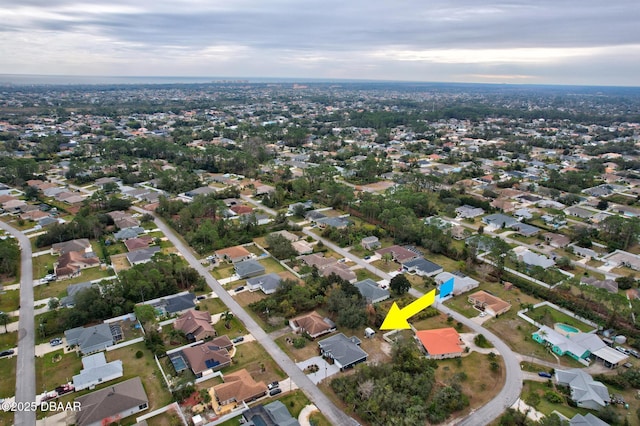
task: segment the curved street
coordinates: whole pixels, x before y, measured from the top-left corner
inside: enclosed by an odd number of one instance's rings
[[[32,258],[31,244],[28,238],[21,232],[0,220],[0,228],[14,236],[20,245],[21,253],[20,300],[17,365],[16,370],[16,385],[15,402],[35,403],[35,341],[34,318],[34,304]],[[16,411],[14,421],[15,425],[31,426],[36,424],[36,411]]]
[[[275,343],[255,321],[229,294],[207,270],[193,254],[191,250],[173,230],[160,219],[154,215],[156,225],[175,246],[189,264],[204,277],[209,286],[233,313],[239,319],[243,322],[247,329],[266,350],[284,371],[318,408],[327,419],[334,425],[347,425],[352,424],[353,420],[331,402],[318,388]],[[134,207],[136,211],[143,213],[150,212]]]

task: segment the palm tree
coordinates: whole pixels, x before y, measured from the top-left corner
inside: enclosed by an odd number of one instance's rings
[[[230,323],[231,321],[234,317],[233,313],[230,311],[226,311],[222,313],[221,317],[225,322],[225,328],[229,329],[231,328]]]
[[[5,329],[5,333],[9,332],[8,331],[7,328],[7,324],[9,319],[9,315],[7,313],[0,311],[0,322],[4,325]]]

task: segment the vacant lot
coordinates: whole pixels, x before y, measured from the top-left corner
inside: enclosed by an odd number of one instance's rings
[[[14,356],[10,358],[4,358],[0,359],[0,398],[4,398],[12,396],[15,394],[16,367],[17,363],[17,356]],[[0,409],[0,414],[2,411]]]
[[[0,295],[0,311],[7,312],[11,312],[19,309],[19,290],[10,290],[2,292],[4,293]]]
[[[242,369],[246,369],[256,381],[262,381],[266,384],[276,380],[280,380],[285,379],[286,375],[258,342],[248,342],[240,345],[236,346],[236,353],[230,366],[223,370],[223,374],[225,374]]]

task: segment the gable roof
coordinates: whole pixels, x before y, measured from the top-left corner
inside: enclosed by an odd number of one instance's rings
[[[68,345],[78,345],[82,353],[90,352],[94,348],[102,346],[111,346],[113,343],[113,337],[109,325],[105,323],[85,328],[79,327],[68,330],[64,332]]]
[[[403,267],[409,270],[413,270],[420,271],[428,275],[433,274],[444,269],[441,266],[421,257],[418,258],[414,259],[403,263]]]
[[[416,336],[429,355],[435,356],[439,355],[454,354],[460,353],[463,351],[458,332],[453,327],[444,328],[429,330],[420,330],[416,332]]]
[[[405,248],[397,245],[392,246],[376,250],[375,253],[382,256],[387,253],[390,253],[395,261],[399,263],[404,263],[410,260],[417,258],[419,254]]]
[[[340,333],[317,342],[324,355],[327,355],[341,364],[345,368],[367,359],[368,354],[359,347],[360,340],[356,337],[347,338],[343,333]]]
[[[265,270],[265,267],[255,260],[251,259],[235,263],[234,267],[237,275],[242,278],[243,277],[247,277],[259,274],[264,274]]]
[[[357,282],[354,284],[365,299],[369,303],[375,303],[386,299],[390,297],[390,293],[388,290],[380,288],[375,281],[369,279],[365,279],[365,280]]]
[[[149,248],[141,249],[127,253],[126,256],[127,260],[133,265],[139,263],[150,261],[155,254],[162,250],[160,247],[147,247]]]
[[[226,257],[232,260],[250,256],[251,254],[245,247],[241,246],[234,246],[223,249],[217,250],[216,249],[215,254],[218,258],[222,258]]]
[[[111,380],[123,376],[123,365],[121,360],[117,360],[107,363],[104,353],[100,352],[93,355],[87,356],[82,358],[83,368],[78,375],[74,375],[72,379],[74,386],[77,390],[84,389],[99,381],[103,381],[105,379]]]
[[[587,413],[586,415],[577,414],[569,420],[569,426],[609,426],[609,424],[595,416],[591,413]]]
[[[254,287],[258,286],[263,292],[268,293],[274,292],[280,285],[282,278],[278,274],[274,273],[263,275],[247,279],[246,284],[249,286]]]
[[[73,251],[84,251],[89,248],[91,248],[91,244],[89,240],[85,238],[81,239],[77,239],[71,240],[64,242],[59,243],[55,243],[51,246],[53,251],[62,254]]]
[[[82,410],[76,411],[76,425],[81,426],[98,422],[127,410],[146,404],[148,406],[148,399],[139,376],[113,385],[77,398],[74,400],[80,402]]]
[[[586,402],[593,402],[603,407],[609,403],[610,399],[609,393],[607,387],[599,381],[594,381],[592,377],[581,369],[575,369],[566,370],[555,370],[556,378],[559,384],[568,385],[571,390],[571,397],[579,405]]]
[[[144,234],[145,230],[139,226],[129,227],[121,228],[118,232],[114,233],[114,237],[118,240],[124,240],[137,237],[141,234]]]

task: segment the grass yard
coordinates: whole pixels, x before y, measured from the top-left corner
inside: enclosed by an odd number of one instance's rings
[[[36,392],[50,391],[54,389],[58,386],[72,381],[72,376],[78,374],[82,368],[81,359],[76,352],[65,354],[61,348],[60,350],[48,353],[41,357],[36,357],[35,361],[36,375]]]
[[[395,271],[399,269],[400,265],[397,263],[393,261],[385,262],[385,261],[381,259],[382,260],[376,260],[370,263],[372,265],[381,270],[388,273],[389,272]]]
[[[248,305],[252,303],[263,299],[267,297],[262,291],[257,291],[253,292],[247,291],[243,291],[236,294],[234,298],[242,307],[246,307]]]
[[[126,380],[133,377],[139,376],[141,379],[148,397],[151,411],[169,404],[172,400],[172,396],[168,390],[151,352],[145,346],[144,342],[141,342],[105,353],[108,362],[118,359],[123,360],[124,376],[119,381]],[[143,354],[143,358],[136,358],[135,354],[140,350]]]
[[[367,279],[371,279],[376,282],[381,279],[380,278],[371,272],[363,268],[362,268],[354,270],[355,274],[356,273],[357,280],[360,281]]]
[[[54,269],[53,264],[58,260],[58,256],[54,256],[50,254],[45,254],[32,258],[33,271],[33,275],[34,279],[38,279],[43,277],[51,271],[52,273]]]
[[[436,380],[439,383],[457,383],[462,387],[462,391],[469,399],[470,405],[465,410],[453,414],[457,417],[462,417],[469,414],[470,410],[484,405],[494,397],[501,390],[505,380],[504,365],[500,356],[495,357],[495,361],[500,365],[496,372],[491,370],[491,360],[489,355],[473,352],[464,358],[441,360],[437,361]]]
[[[231,277],[235,272],[234,270],[234,266],[230,264],[226,264],[224,262],[221,266],[217,267],[211,271],[212,276],[217,279],[222,279]]]
[[[0,351],[3,350],[16,347],[18,334],[17,332],[10,332],[8,333],[4,332],[4,326],[0,325],[0,329],[2,332],[0,335]]]
[[[4,358],[0,359],[0,398],[5,398],[15,395],[16,368],[17,364],[17,356],[14,356],[10,358]],[[0,410],[0,414],[4,411]]]
[[[40,300],[52,297],[56,297],[60,298],[61,296],[66,295],[66,290],[69,283],[66,279],[61,281],[56,281],[38,285],[33,287],[34,293],[34,300]]]
[[[228,310],[228,308],[220,299],[216,297],[217,298],[208,298],[204,300],[199,301],[197,305],[201,306],[201,310],[205,310],[212,314],[220,313],[224,312]]]
[[[305,360],[318,355],[318,348],[317,341],[312,341],[306,340],[305,346],[301,348],[295,348],[293,344],[287,342],[287,338],[291,341],[302,337],[296,333],[290,332],[276,339],[275,338],[275,343],[288,355],[291,360],[298,362]],[[326,335],[318,338],[320,340],[331,335]]]
[[[544,398],[544,393],[551,390],[559,393],[552,384],[550,388],[548,382],[524,381],[521,397],[526,400],[529,394],[536,393],[540,396],[540,403],[535,408],[544,414],[548,415],[555,411],[557,411],[567,417],[571,418],[579,413],[584,415],[590,412],[590,410],[570,406],[565,402],[558,404],[551,403]]]
[[[442,313],[438,313],[436,316],[415,322],[411,320],[411,324],[418,330],[428,330],[449,327],[454,327],[460,333],[467,333],[472,331],[460,323],[460,326],[453,318],[446,315]]]
[[[236,346],[236,353],[233,358],[231,366],[224,369],[223,374],[227,374],[242,369],[246,369],[256,381],[262,381],[266,384],[276,380],[281,380],[287,377],[286,375],[275,362],[258,342],[248,342],[240,345]]]
[[[7,312],[11,312],[19,309],[20,301],[20,297],[19,290],[7,290],[0,294],[0,311]]]
[[[221,318],[222,319],[213,326],[216,331],[218,336],[227,335],[232,339],[237,336],[244,335],[247,333],[246,329],[239,319],[235,317],[230,320],[230,327],[228,328],[225,327],[225,321]]]
[[[563,323],[574,327],[584,332],[588,332],[593,330],[593,328],[587,324],[561,312],[549,306],[544,305],[527,312],[525,315],[553,329],[555,323]]]
[[[305,396],[303,392],[299,390],[296,390],[287,394],[277,399],[281,402],[286,406],[290,413],[294,418],[298,418],[303,408],[311,403],[307,397]],[[329,426],[331,425],[325,417],[318,412],[315,418],[318,419],[317,426]]]
[[[284,272],[286,269],[275,259],[271,257],[264,259],[260,259],[259,262],[261,264],[265,267],[265,272],[266,274],[273,273],[277,273]]]
[[[243,246],[243,247],[251,253],[254,254],[259,257],[260,256],[261,256],[265,253],[255,245],[253,244],[249,244],[251,245]],[[265,246],[260,245],[263,247]]]

